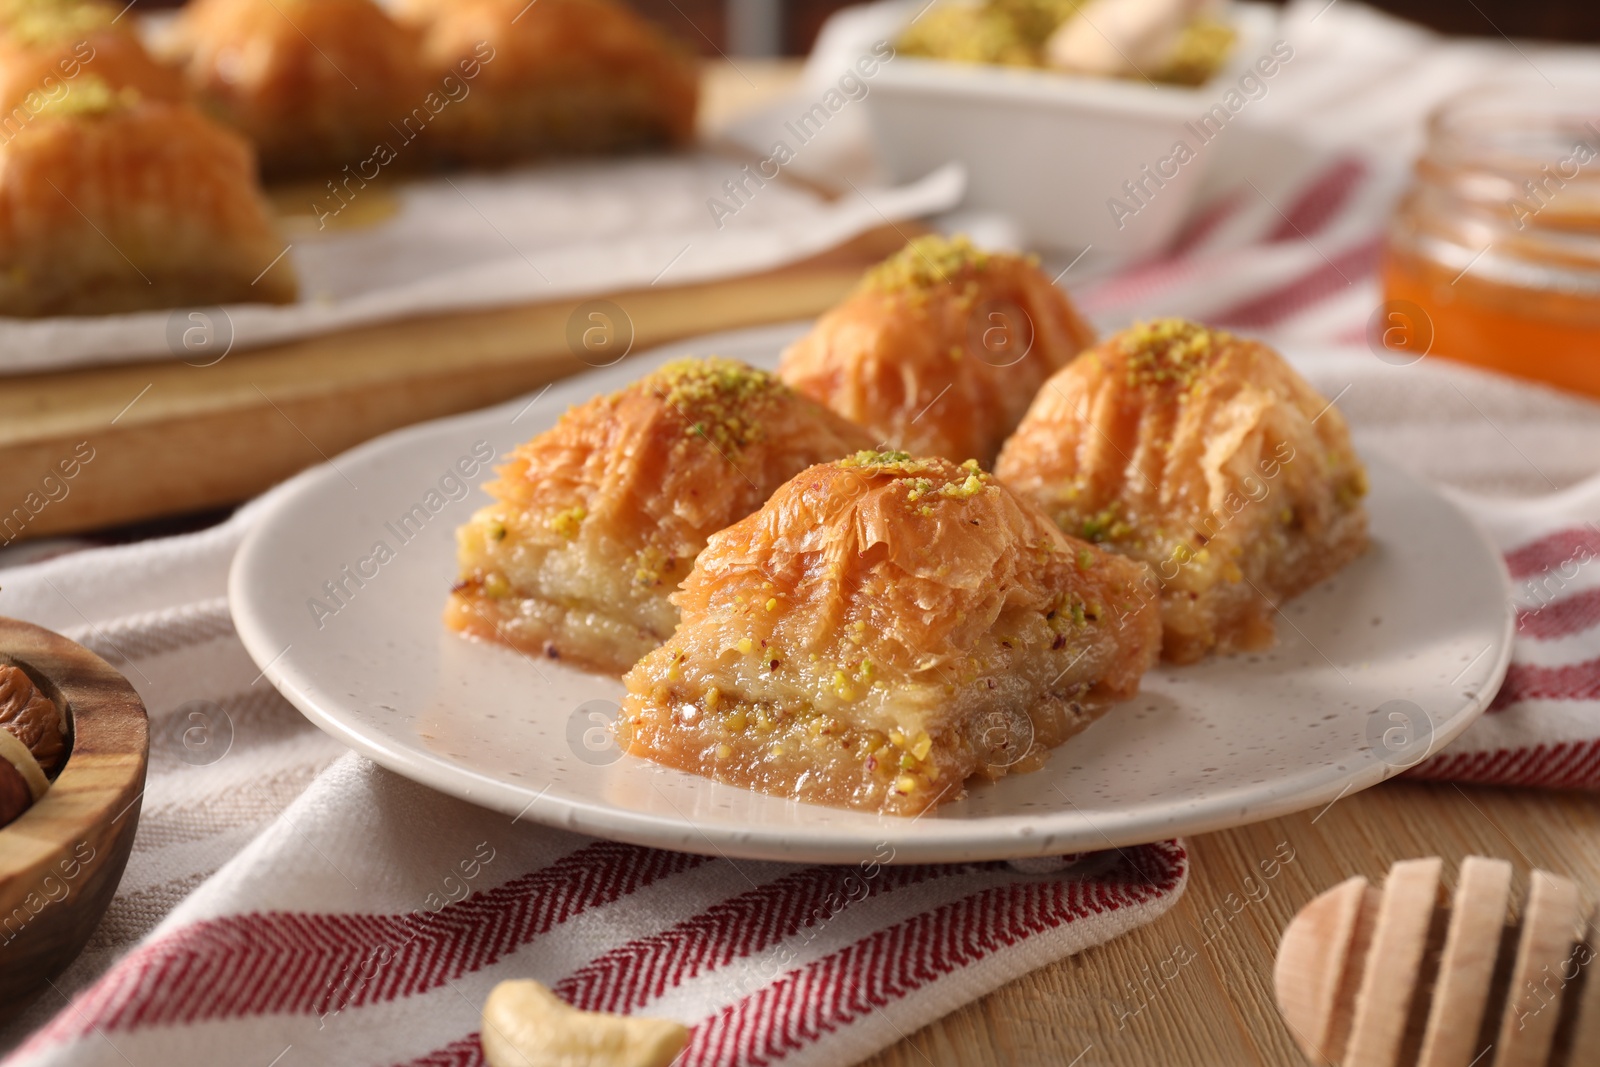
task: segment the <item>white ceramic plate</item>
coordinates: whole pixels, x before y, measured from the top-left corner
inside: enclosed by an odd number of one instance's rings
[[[912,821],[779,800],[620,755],[603,729],[622,690],[618,682],[446,633],[439,618],[455,572],[453,529],[487,498],[455,469],[464,456],[498,454],[548,426],[570,405],[625,384],[672,355],[715,352],[770,366],[797,326],[717,336],[633,359],[556,385],[538,398],[402,430],[355,449],[277,489],[235,559],[229,584],[233,615],[244,644],[272,682],[314,722],[350,746],[405,776],[492,809],[595,835],[677,850],[807,862],[909,861],[962,861],[1089,850],[1223,828],[1329,803],[1346,792],[1373,785],[1452,740],[1479,714],[1505,675],[1513,632],[1507,581],[1499,555],[1459,511],[1433,490],[1370,455],[1373,548],[1343,573],[1285,606],[1272,651],[1151,672],[1142,693],[1054,752],[1043,770],[972,788],[967,798]]]

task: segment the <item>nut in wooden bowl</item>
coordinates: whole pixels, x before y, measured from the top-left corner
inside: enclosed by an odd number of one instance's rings
[[[64,764],[70,743],[70,725],[65,707],[53,700],[34,682],[25,669],[12,663],[0,662],[0,828],[8,825],[40,799],[47,790],[51,780]]]
[[[110,903],[131,849],[142,799],[148,756],[148,724],[144,706],[130,684],[104,660],[68,639],[31,624],[0,618],[0,1024],[9,1019],[77,956]]]
[[[1469,857],[1462,862],[1457,885],[1448,907],[1441,905],[1441,861],[1436,857],[1393,864],[1381,891],[1357,875],[1308,902],[1288,925],[1279,947],[1274,977],[1279,1006],[1299,1046],[1314,1063],[1355,1067],[1595,1067],[1600,1064],[1600,978],[1589,973],[1597,955],[1594,917],[1571,880],[1535,869],[1518,922],[1507,924],[1513,868],[1503,860]]]

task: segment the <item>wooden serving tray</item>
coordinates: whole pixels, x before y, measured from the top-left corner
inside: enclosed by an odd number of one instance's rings
[[[194,511],[243,501],[308,466],[397,427],[502,401],[588,367],[568,345],[568,319],[589,297],[505,309],[420,317],[229,355],[209,367],[170,360],[0,379],[0,544]],[[632,353],[697,334],[815,316],[842,297],[871,265],[903,245],[912,226],[884,226],[822,255],[768,273],[676,288],[651,288],[603,296],[624,311],[633,325]]]

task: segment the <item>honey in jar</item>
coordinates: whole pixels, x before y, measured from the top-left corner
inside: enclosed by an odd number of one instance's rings
[[[1387,309],[1404,336],[1391,347],[1412,348],[1420,341],[1430,353],[1600,396],[1600,92],[1502,86],[1472,91],[1444,105],[1430,120],[1426,148],[1416,164],[1415,178],[1391,222],[1382,269]]]

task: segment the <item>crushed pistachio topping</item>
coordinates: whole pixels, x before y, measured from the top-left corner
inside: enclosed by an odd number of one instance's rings
[[[493,519],[484,524],[484,535],[486,540],[490,542],[498,542],[504,540],[507,535],[507,528],[502,520]]]
[[[512,589],[509,580],[503,575],[495,571],[485,576],[482,582],[482,588],[485,595],[495,599],[500,599],[510,595]]]
[[[895,44],[900,54],[931,57],[947,61],[1037,68],[1050,66],[1046,43],[1057,29],[1075,17],[1087,0],[945,0],[931,5],[910,24]],[[1188,85],[1203,84],[1228,60],[1238,35],[1225,23],[1207,15],[1196,15],[1179,24],[1177,42],[1153,65],[1147,61],[1137,80]]]
[[[953,481],[945,484],[940,490],[940,495],[953,499],[964,500],[969,499],[983,491],[989,478],[986,473],[969,471],[967,478],[959,482]]]
[[[1089,570],[1095,565],[1095,555],[1092,549],[1083,548],[1078,551],[1076,558],[1077,566],[1079,570]]]
[[[1083,519],[1078,534],[1085,540],[1096,543],[1123,538],[1132,532],[1132,528],[1118,516],[1119,504],[1114,502],[1098,513]]]
[[[1346,480],[1339,484],[1336,490],[1336,499],[1341,506],[1347,509],[1354,507],[1369,492],[1369,485],[1364,467],[1357,466]]]
[[[949,283],[963,276],[983,272],[989,265],[993,257],[974,246],[965,235],[946,237],[935,233],[913,239],[903,248],[869,271],[862,281],[862,289],[892,294],[926,290]]]
[[[1038,48],[1025,41],[1011,20],[998,13],[962,4],[948,3],[936,6],[911,25],[897,43],[897,49],[907,55],[932,57],[959,62],[1030,66],[1040,65]]]
[[[986,0],[982,3],[948,2],[936,5],[909,26],[896,46],[905,54],[930,56],[955,61],[1037,67],[1046,65],[1044,46],[1051,34],[1081,8],[1085,0]]]
[[[872,469],[903,477],[906,490],[906,500],[913,512],[925,516],[931,516],[934,512],[925,499],[935,497],[958,500],[968,500],[991,486],[992,476],[982,470],[974,460],[968,460],[959,467],[966,477],[949,478],[948,467],[935,459],[912,459],[908,453],[899,451],[861,451],[836,462],[839,467],[849,469]]]
[[[943,475],[946,468],[939,460],[927,458],[913,458],[908,452],[887,450],[883,451],[861,451],[837,461],[839,468],[863,470],[892,476],[911,477],[922,482],[929,482],[926,490],[931,490],[933,483],[926,475]]]
[[[1082,630],[1090,624],[1098,621],[1103,616],[1103,608],[1099,603],[1087,601],[1076,592],[1069,592],[1058,601],[1056,607],[1045,616],[1058,632],[1069,623],[1072,629]],[[1057,648],[1064,647],[1064,642],[1058,641],[1053,647]]]
[[[1132,387],[1174,384],[1183,390],[1193,386],[1213,359],[1235,340],[1231,334],[1182,319],[1168,318],[1145,323],[1137,323],[1111,341],[1128,359],[1128,385]]]
[[[859,468],[886,467],[911,470],[914,462],[908,452],[887,450],[885,451],[859,451],[853,455],[838,461],[839,466],[847,468]]]
[[[56,99],[47,99],[37,113],[41,115],[70,116],[100,116],[137,105],[141,98],[139,91],[131,86],[114,89],[101,77],[87,73],[72,83],[68,92]]]
[[[111,26],[117,19],[117,8],[78,0],[3,0],[0,4],[0,31],[18,43],[29,47],[46,46],[84,37],[91,33]]]
[[[737,450],[760,440],[764,433],[762,416],[767,405],[788,391],[776,376],[730,359],[710,357],[703,359],[680,359],[667,364],[646,379],[645,386],[686,419],[686,435],[704,437],[722,451]]]
[[[548,520],[547,526],[559,536],[569,541],[576,538],[587,515],[586,509],[580,505],[574,505],[557,513]],[[505,535],[501,526],[501,537]]]
[[[675,566],[676,561],[659,548],[648,546],[637,554],[634,582],[643,586],[652,586],[660,584],[665,574]]]
[[[1238,35],[1234,29],[1225,23],[1207,16],[1201,16],[1185,26],[1171,52],[1156,69],[1148,72],[1151,81],[1197,86],[1202,84],[1221,68],[1232,51]]]

